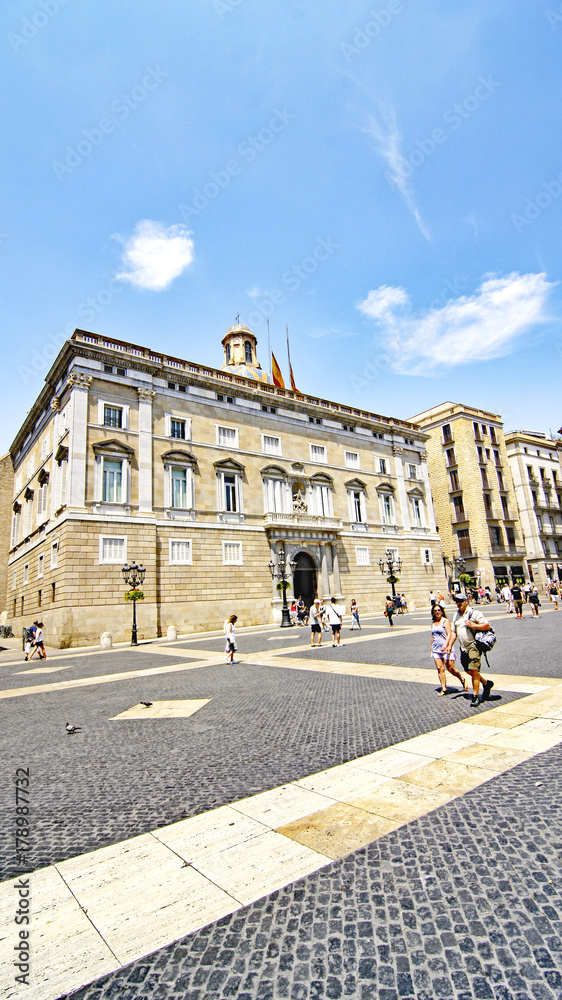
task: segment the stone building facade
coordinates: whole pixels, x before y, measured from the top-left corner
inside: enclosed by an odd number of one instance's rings
[[[483,410],[450,402],[446,402],[410,418],[429,435],[427,445],[428,463],[438,528],[443,542],[443,550],[450,579],[458,577],[463,567],[477,584],[494,588],[496,584],[529,579],[523,536],[504,436],[501,416]]]
[[[280,549],[294,565],[288,597],[337,596],[342,605],[354,597],[364,611],[379,609],[389,587],[378,563],[388,547],[399,554],[403,566],[398,587],[412,601],[427,601],[427,591],[445,586],[440,541],[436,530],[425,451],[426,434],[411,422],[400,421],[276,387],[256,359],[256,337],[239,323],[225,335],[223,368],[214,369],[166,356],[157,351],[77,330],[62,348],[10,449],[15,474],[7,587],[8,614],[15,630],[40,615],[48,643],[61,646],[95,643],[104,630],[120,641],[130,637],[130,606],[125,604],[121,566],[131,559],[146,566],[143,603],[138,607],[139,637],[159,636],[172,624],[183,632],[220,627],[226,615],[236,612],[242,624],[280,622],[282,599],[268,564],[278,565]]]
[[[530,577],[542,590],[546,583],[555,579],[562,582],[562,472],[560,458],[562,451],[562,440],[549,438],[545,433],[521,430],[510,432],[505,438],[508,458],[512,474],[527,555]]]
[[[11,456],[7,454],[0,458],[0,623],[5,625],[7,618],[6,593],[7,589],[7,567],[10,545],[10,520],[9,513],[13,498],[13,486],[14,480]]]

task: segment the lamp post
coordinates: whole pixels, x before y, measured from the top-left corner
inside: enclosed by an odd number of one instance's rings
[[[122,568],[122,572],[125,583],[130,587],[133,592],[132,600],[133,604],[133,616],[131,645],[138,645],[137,634],[136,609],[136,599],[135,592],[139,586],[144,580],[146,569],[141,565],[137,566],[136,562],[133,560],[130,565],[125,564]]]
[[[449,590],[454,579],[458,579],[465,572],[466,566],[466,561],[464,558],[455,556],[451,558],[443,555],[443,561],[445,569],[450,574],[449,579]]]
[[[395,552],[392,548],[387,548],[385,554],[386,558],[381,558],[379,561],[379,566],[380,570],[383,575],[387,572],[391,586],[393,600],[395,597],[395,571],[399,572],[401,568],[402,562]]]
[[[280,579],[283,595],[283,602],[281,627],[291,627],[293,624],[287,603],[286,590],[287,579],[286,574],[286,555],[283,547],[278,553],[278,568],[272,560],[268,563],[272,579]],[[296,566],[296,562],[292,559],[289,563],[290,572],[294,573]]]

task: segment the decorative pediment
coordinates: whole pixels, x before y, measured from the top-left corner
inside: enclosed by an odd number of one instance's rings
[[[69,450],[68,446],[59,444],[56,450],[55,455],[55,460],[60,467],[62,462],[68,460]]]
[[[320,483],[333,485],[334,479],[326,473],[314,473],[310,478],[312,483]]]
[[[49,480],[49,472],[44,468],[42,468],[39,473],[38,477],[38,481],[41,486],[45,485]]]
[[[111,439],[92,443],[92,447],[96,455],[98,454],[107,455],[125,455],[130,456],[134,455],[134,449],[125,443],[120,441],[117,439]]]
[[[17,501],[16,500],[13,504],[13,513],[17,513],[21,512],[21,504]]]
[[[287,472],[282,467],[274,465],[270,465],[265,467],[260,470],[262,476],[273,476],[286,478]]]
[[[299,473],[303,473],[305,468],[303,464],[298,462],[294,462],[291,466],[291,469],[295,472]]]
[[[231,471],[239,474],[244,472],[244,466],[232,458],[221,460],[214,463],[214,467],[219,471],[227,472]]]
[[[359,489],[363,490],[366,489],[366,483],[358,478],[353,478],[344,484],[347,489]]]
[[[178,463],[186,465],[197,465],[197,458],[192,454],[186,451],[179,449],[171,449],[162,454],[162,461],[168,464],[173,463]]]
[[[394,485],[388,482],[383,482],[376,486],[377,493],[385,493],[389,494],[394,495],[395,491]]]
[[[24,498],[26,501],[33,500],[34,496],[34,491],[28,487],[27,488],[24,494]]]
[[[407,495],[411,498],[416,498],[425,499],[425,494],[423,488],[418,485],[407,491]]]

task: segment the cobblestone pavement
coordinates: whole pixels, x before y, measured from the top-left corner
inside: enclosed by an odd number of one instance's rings
[[[2,770],[10,779],[18,766],[31,767],[33,840],[28,870],[32,870],[190,816],[341,763],[470,716],[469,697],[436,698],[432,687],[370,678],[318,674],[264,667],[220,664],[169,674],[0,701],[0,722],[4,733]],[[110,720],[116,715],[143,700],[196,699],[210,698],[211,702],[189,719]],[[6,837],[0,855],[2,879],[14,876],[13,846]],[[7,782],[2,793],[3,809],[11,810],[12,785]],[[143,663],[161,666],[164,656],[143,654]],[[65,723],[82,726],[82,732],[70,737],[65,733]],[[503,704],[520,696],[505,693]],[[490,711],[492,702],[480,711]]]
[[[0,673],[0,691],[70,680],[80,677],[94,677],[123,672],[131,672],[145,669],[151,666],[162,666],[173,663],[172,659],[156,653],[148,653],[140,648],[135,650],[116,650],[110,653],[81,654],[74,657],[70,656],[50,657],[44,662],[34,659],[30,662],[4,664]],[[188,663],[196,663],[196,659],[183,654],[177,661]]]
[[[562,995],[562,824],[560,806],[562,787],[562,754],[559,748],[534,758],[477,789],[282,890],[71,995],[75,1000],[258,1000],[353,997],[364,1000],[558,1000]]]

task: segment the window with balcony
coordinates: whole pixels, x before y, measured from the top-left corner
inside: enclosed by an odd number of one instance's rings
[[[456,466],[456,458],[455,454],[454,449],[447,449],[446,452],[447,467],[452,467]]]
[[[479,441],[482,440],[482,436],[480,428],[480,426],[477,422],[473,422],[474,435],[475,439],[475,440]]]
[[[483,493],[485,509],[487,514],[491,514],[492,510],[492,496],[488,493]]]
[[[506,536],[509,547],[513,548],[516,546],[516,542],[515,533],[513,528],[508,526],[506,529]]]
[[[494,458],[495,464],[498,468],[502,465],[500,453],[498,450],[494,450]]]
[[[509,518],[509,507],[508,498],[504,496],[501,497],[502,510],[504,518]]]
[[[498,470],[497,473],[498,482],[498,486],[500,491],[504,491],[505,489],[504,481],[502,472]]]
[[[290,506],[287,496],[287,486],[284,480],[279,476],[268,476],[263,479],[264,497],[264,508],[266,513],[285,513],[290,510]]]
[[[172,418],[170,420],[170,437],[177,439],[184,440],[186,439],[186,421],[182,419]]]
[[[384,525],[393,525],[396,523],[395,518],[395,507],[394,498],[389,494],[384,493],[379,496],[381,520]]]
[[[488,490],[490,488],[489,483],[487,472],[485,468],[481,468],[481,472],[482,484],[484,490]]]
[[[492,544],[492,548],[503,548],[503,532],[501,527],[497,526],[490,526],[490,536]]]
[[[365,499],[364,492],[359,489],[350,489],[348,492],[350,519],[351,522],[357,524],[361,524],[365,522],[366,518]]]
[[[491,426],[490,427],[490,435],[491,443],[495,445],[497,442],[497,436],[495,427]]]
[[[387,463],[386,459],[380,457],[379,462],[379,469],[378,467],[379,474],[386,475],[388,472]]]
[[[177,509],[186,509],[193,507],[192,496],[192,470],[185,467],[177,467],[171,466],[169,471],[170,479],[170,507]]]
[[[454,517],[455,521],[461,521],[465,520],[465,513],[462,494],[453,497],[454,511]]]
[[[316,516],[323,517],[334,517],[333,506],[333,494],[332,487],[326,483],[318,482],[313,484],[311,498],[312,513]]]
[[[412,523],[414,527],[423,527],[422,507],[420,498],[415,497],[411,499],[410,504],[411,511]]]
[[[409,478],[415,480],[418,478],[417,475],[417,466],[414,464],[409,464],[408,467],[408,474]]]
[[[478,459],[479,463],[484,463],[485,461],[485,457],[483,448],[480,446],[477,447]]]
[[[223,480],[224,491],[223,494],[224,505],[223,509],[227,512],[237,512],[239,509],[237,482],[237,477],[233,475],[224,475]]]
[[[456,491],[460,489],[460,483],[458,473],[456,470],[449,472],[450,480],[450,488],[452,491]]]
[[[457,537],[459,545],[459,552],[461,557],[467,557],[471,555],[471,544],[469,530],[467,529],[460,529],[457,533]]]

